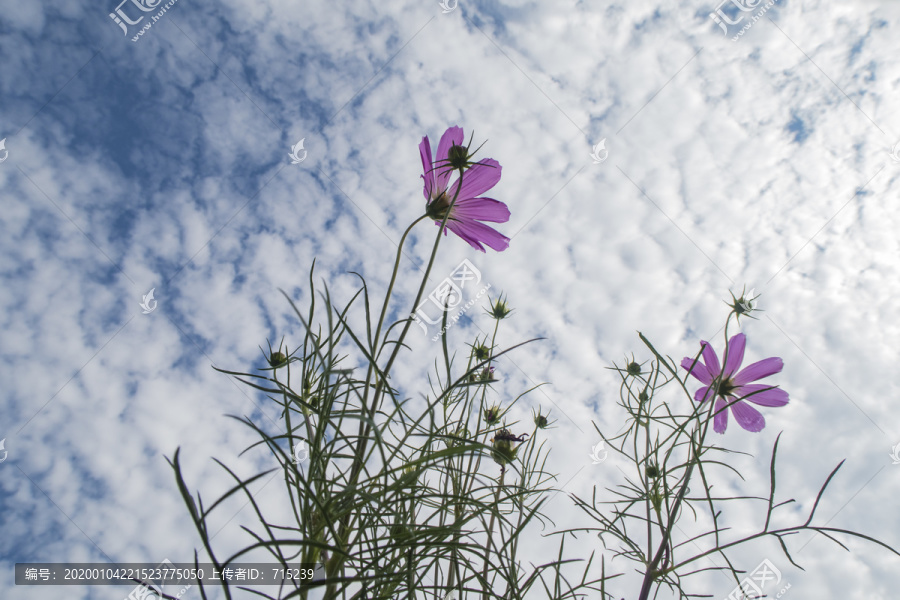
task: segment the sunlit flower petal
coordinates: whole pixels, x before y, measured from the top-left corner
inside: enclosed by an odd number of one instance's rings
[[[749,384],[735,389],[735,394],[741,397],[745,400],[761,406],[774,407],[778,407],[786,405],[789,401],[789,396],[787,392],[779,388],[763,384]]]
[[[727,402],[722,397],[718,397],[715,404],[714,431],[717,433],[723,434],[726,430],[728,422],[728,415]]]
[[[731,338],[727,346],[727,354],[724,372],[726,377],[731,377],[740,367],[743,360],[746,341],[746,337],[743,333],[739,333]]]
[[[742,428],[751,432],[760,432],[765,426],[765,419],[761,413],[745,402],[739,401],[733,403],[730,407],[735,419]]]
[[[769,376],[780,372],[783,368],[783,362],[781,358],[775,357],[771,357],[757,362],[750,365],[742,370],[733,378],[736,385],[741,386],[746,384]]]

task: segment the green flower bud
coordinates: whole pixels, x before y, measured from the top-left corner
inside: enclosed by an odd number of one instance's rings
[[[491,309],[487,311],[490,316],[497,320],[505,319],[512,311],[508,306],[507,302],[503,300],[502,296],[495,302],[491,301],[490,305]]]
[[[524,441],[527,435],[515,436],[507,428],[501,428],[492,439],[492,450],[491,454],[494,461],[502,466],[515,460],[518,448],[513,443]]]
[[[496,405],[484,410],[484,420],[486,424],[490,426],[495,424],[499,422],[500,416],[500,407]]]
[[[288,358],[282,351],[277,351],[272,353],[268,359],[269,364],[273,369],[277,369],[285,366],[288,362]]]
[[[282,351],[284,340],[284,338],[278,346],[278,350],[273,351],[271,343],[267,339],[268,353],[260,347],[264,357],[272,370],[274,370],[286,366],[292,359],[291,355]]]
[[[548,419],[549,411],[547,415],[542,415],[539,409],[534,415],[534,420],[535,426],[539,429],[545,429],[551,424]]]
[[[732,297],[732,304],[725,303],[732,309],[739,321],[741,316],[747,316],[754,319],[750,314],[759,310],[755,305],[755,301],[759,296],[758,294],[754,296],[754,291],[752,288],[748,294],[745,289],[739,298],[736,298],[733,293],[729,292]]]
[[[468,159],[470,158],[467,147],[458,145],[453,145],[448,151],[448,155],[447,159],[449,167],[453,169],[464,169],[469,166]]]
[[[474,133],[470,137],[469,144],[465,146],[454,144],[449,148],[446,161],[442,161],[440,166],[444,169],[463,170],[470,168],[474,164],[471,160],[480,148],[480,147],[474,151],[470,151],[470,149]]]
[[[486,346],[482,344],[479,344],[473,347],[473,355],[475,359],[479,362],[487,360],[490,356],[490,349]]]
[[[491,456],[496,463],[503,466],[515,460],[517,451],[517,448],[513,446],[511,441],[503,439],[494,438],[492,444],[492,449]]]

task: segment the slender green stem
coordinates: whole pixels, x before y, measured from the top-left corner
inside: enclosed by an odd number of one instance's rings
[[[371,360],[368,367],[364,387],[362,403],[363,407],[367,406],[372,377],[373,377],[379,353],[379,343],[383,325],[398,272],[404,244],[408,235],[416,224],[426,218],[427,215],[423,215],[414,221],[404,232],[399,243],[393,267],[391,279],[386,294],[380,314],[371,348]],[[358,435],[361,439],[364,433],[364,423],[360,421]]]
[[[367,401],[370,387],[371,377],[367,377],[362,409],[368,413],[362,434],[356,448],[356,452],[350,474],[348,487],[353,488],[358,481],[364,459],[367,444],[371,430],[371,422],[379,407],[382,393],[391,369],[409,329],[412,323],[412,317],[408,318],[383,371],[383,377],[378,377],[377,382],[370,407]],[[440,241],[453,208],[457,200],[462,187],[464,169],[460,168],[457,189],[444,217],[437,235],[426,270],[413,305],[413,312],[419,304],[435,260]],[[342,521],[336,545],[345,545],[355,516],[351,515]],[[344,555],[335,553],[326,566],[327,577],[333,577],[344,563]],[[325,600],[333,600],[337,594],[336,583],[328,585],[325,595]],[[369,368],[370,373],[374,372],[375,362],[380,352],[378,348],[374,347]]]
[[[485,547],[485,556],[482,574],[482,584],[484,587],[482,596],[483,600],[487,600],[487,573],[489,562],[489,558],[495,520],[496,515],[499,510],[499,499],[501,490],[504,484],[505,470],[505,466],[501,466],[501,472],[498,485],[495,496],[495,504],[492,511],[487,533],[487,543]]]
[[[669,514],[668,522],[665,528],[665,533],[662,540],[660,541],[658,549],[653,559],[647,566],[640,594],[638,600],[648,600],[652,585],[659,574],[657,569],[668,546],[675,519],[679,511],[681,503],[686,493],[693,469],[699,458],[696,447],[694,450],[694,456],[689,463],[682,486]]]
[[[377,350],[383,325],[398,273],[403,247],[407,237],[415,225],[427,218],[427,215],[422,215],[413,222],[405,231],[398,246],[391,278],[375,332],[375,337],[373,345],[373,350]]]
[[[427,267],[415,299],[413,303],[413,311],[418,307],[425,290],[426,285],[436,257],[440,241],[445,231],[447,223],[457,200],[462,187],[464,169],[460,168],[457,189],[442,221],[434,243]],[[393,351],[384,369],[385,377],[388,374],[398,354],[403,342],[412,323],[412,318],[408,318],[406,323],[396,343]]]

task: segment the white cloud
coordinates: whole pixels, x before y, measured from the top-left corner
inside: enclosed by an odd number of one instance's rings
[[[676,360],[697,350],[700,338],[721,346],[722,300],[745,284],[762,293],[760,320],[746,325],[748,361],[781,355],[786,367],[775,379],[793,398],[787,408],[763,410],[769,427],[753,436],[732,424],[722,442],[757,456],[742,463],[747,485],[721,480],[734,493],[767,481],[768,452],[780,430],[780,489],[798,499],[804,512],[833,465],[848,458],[819,511],[823,519],[897,544],[898,517],[888,509],[900,485],[887,453],[900,439],[895,410],[897,258],[897,165],[887,154],[900,135],[896,112],[897,10],[890,4],[801,5],[781,2],[734,43],[707,17],[714,5],[639,3],[605,6],[465,2],[445,16],[437,3],[345,3],[339,11],[320,3],[232,2],[213,8],[180,3],[135,44],[106,15],[116,7],[4,5],[3,130],[10,156],[0,167],[3,269],[2,424],[10,459],[0,465],[5,539],[0,544],[2,562],[186,559],[197,541],[165,460],[179,445],[192,485],[210,499],[229,482],[208,457],[218,456],[246,475],[264,467],[264,454],[236,457],[254,436],[221,414],[251,415],[270,426],[278,411],[258,395],[208,366],[245,371],[260,363],[259,344],[300,341],[301,328],[277,288],[306,303],[311,259],[340,306],[358,289],[350,269],[365,275],[377,308],[402,231],[424,209],[417,142],[458,124],[503,165],[503,180],[488,194],[510,205],[511,221],[496,228],[512,238],[508,252],[478,254],[452,235],[443,240],[427,291],[467,256],[480,269],[494,299],[503,290],[517,311],[501,330],[502,345],[546,336],[500,360],[497,400],[507,403],[538,381],[550,384],[526,397],[510,416],[530,424],[531,407],[553,408],[549,468],[580,497],[623,481],[616,464],[590,465],[595,421],[606,433],[620,429],[616,374],[604,368],[628,355],[650,359],[634,332],[639,330]],[[896,562],[871,545],[853,544],[853,555],[816,539],[798,555],[807,572],[792,568],[771,543],[735,553],[748,569],[767,556],[778,565],[797,597],[887,598],[896,585]],[[395,372],[411,398],[423,392],[439,346],[414,330]],[[405,251],[395,313],[407,311],[437,229],[425,222],[415,229]],[[456,349],[492,325],[474,309],[447,334]],[[13,598],[55,598],[55,588],[17,588],[3,569],[0,590]],[[723,576],[698,576],[688,589],[725,597],[731,588]],[[548,509],[560,528],[578,523],[564,493]],[[246,511],[222,530],[221,543],[235,548],[245,540],[236,523],[253,521]],[[583,535],[570,548],[580,557],[602,549],[596,539]],[[286,152],[303,136],[310,156],[291,166]],[[610,159],[594,166],[588,152],[605,136]],[[158,310],[142,316],[138,302],[154,286]],[[537,537],[521,548],[530,561],[546,560]],[[726,517],[751,527],[753,517],[729,513]]]

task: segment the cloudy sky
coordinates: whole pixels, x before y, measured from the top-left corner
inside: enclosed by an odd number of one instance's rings
[[[768,427],[753,435],[732,424],[719,443],[755,455],[738,463],[748,480],[734,491],[757,494],[778,432],[782,490],[805,510],[833,466],[847,460],[819,509],[820,523],[860,531],[900,547],[900,464],[890,454],[900,442],[900,386],[897,381],[900,201],[900,1],[778,1],[754,21],[765,2],[654,1],[552,3],[514,0],[404,1],[176,1],[156,22],[132,0],[0,2],[0,250],[2,254],[0,397],[0,598],[58,599],[59,588],[14,586],[13,563],[190,560],[197,540],[165,459],[180,446],[186,475],[211,499],[225,484],[213,455],[247,476],[267,466],[264,454],[237,456],[254,438],[225,413],[274,424],[278,410],[210,366],[243,371],[259,367],[266,339],[299,343],[301,330],[279,288],[303,304],[309,300],[307,276],[312,260],[340,304],[350,299],[363,273],[376,296],[385,291],[400,235],[424,208],[417,143],[457,124],[503,166],[501,181],[489,194],[510,206],[511,220],[497,227],[512,240],[507,251],[479,253],[452,235],[443,242],[432,276],[435,285],[467,258],[495,294],[503,291],[516,311],[501,331],[501,345],[544,337],[501,360],[495,399],[503,404],[537,382],[549,383],[515,407],[521,419],[541,405],[558,421],[546,434],[559,487],[584,497],[620,483],[627,465],[615,458],[593,465],[589,453],[599,439],[591,423],[613,434],[623,423],[611,361],[650,359],[637,330],[674,358],[696,353],[703,338],[720,347],[729,291],[756,288],[764,314],[747,325],[747,362],[780,355],[785,370],[771,379],[791,394],[788,407],[763,409]],[[804,533],[791,539],[801,572],[769,541],[733,553],[748,570],[767,558],[781,570],[787,598],[888,599],[900,588],[900,558],[855,541],[850,552]],[[408,309],[436,230],[426,222],[415,229],[403,260],[397,314]],[[413,351],[402,355],[395,377],[416,395],[440,347],[414,330]],[[459,350],[490,323],[475,310],[447,335]],[[691,580],[689,590],[725,598],[734,584],[714,572]],[[237,506],[218,534],[223,545],[246,543],[240,524],[254,521]],[[560,528],[585,523],[562,493],[546,506]],[[66,588],[67,598],[123,598],[126,588]],[[535,540],[522,551],[535,562],[549,560]],[[581,539],[580,556],[603,549],[596,539]],[[288,153],[302,139],[305,159],[294,165]],[[140,303],[152,288],[156,309],[144,315]],[[635,599],[638,590],[623,583],[618,596]],[[137,25],[114,21],[117,9]]]

